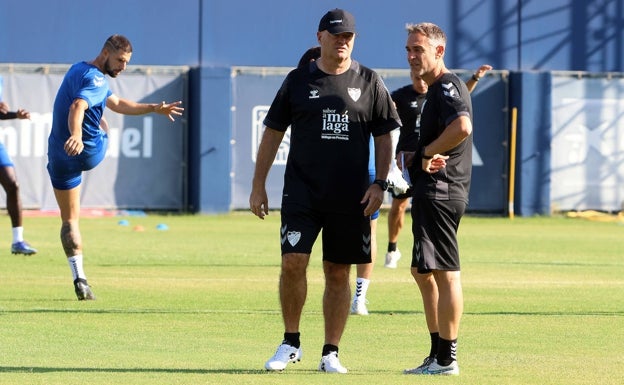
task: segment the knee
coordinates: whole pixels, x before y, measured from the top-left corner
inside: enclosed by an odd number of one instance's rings
[[[346,282],[348,285],[349,279],[350,265],[338,264],[330,263],[325,261],[325,278],[328,285],[341,285]]]
[[[307,259],[305,256],[297,254],[286,254],[282,256],[281,271],[283,275],[294,277],[298,277],[305,274],[307,266]]]
[[[414,267],[411,268],[411,273],[417,284],[421,289],[435,285],[435,281],[434,277],[432,273],[423,274],[418,272],[418,268]]]

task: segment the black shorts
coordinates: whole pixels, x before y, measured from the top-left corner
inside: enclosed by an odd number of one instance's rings
[[[293,253],[311,254],[313,245],[322,229],[322,240],[323,260],[341,264],[365,264],[371,262],[371,239],[370,218],[359,211],[352,214],[337,213],[320,211],[293,204],[282,205],[281,212],[281,220],[280,237],[282,254]]]
[[[418,198],[414,198],[411,205],[412,231],[414,238],[414,244],[412,254],[412,267],[416,267],[419,273],[427,273],[433,270],[460,271],[460,265],[457,234],[460,221],[465,211],[466,205],[463,201],[440,201]]]

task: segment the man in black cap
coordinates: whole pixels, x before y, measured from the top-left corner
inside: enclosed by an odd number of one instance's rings
[[[289,72],[264,119],[265,130],[259,147],[250,197],[250,210],[261,219],[268,214],[269,205],[265,186],[268,173],[287,128],[291,126],[290,149],[285,172],[281,211],[281,270],[279,286],[280,299],[285,331],[283,341],[265,365],[266,370],[281,371],[291,362],[298,362],[302,356],[299,327],[307,292],[306,272],[313,246],[322,229],[323,253],[323,268],[326,282],[323,300],[325,340],[318,370],[333,373],[347,373],[338,358],[338,347],[349,313],[351,297],[349,279],[351,264],[371,263],[371,240],[370,217],[380,207],[387,184],[386,179],[392,154],[391,131],[400,126],[399,119],[388,91],[377,73],[351,59],[355,36],[355,19],[345,10],[335,9],[326,13],[320,21],[317,36],[321,51],[320,58]],[[368,163],[370,154],[369,143],[372,134],[375,144],[376,175],[374,183],[369,182]]]

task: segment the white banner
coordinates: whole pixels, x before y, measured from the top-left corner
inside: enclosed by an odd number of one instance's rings
[[[615,88],[616,80],[610,80],[610,87],[604,87],[604,79],[561,79],[553,95],[553,129],[551,166],[552,170],[551,199],[554,210],[587,210],[618,211],[623,208],[624,200],[624,101],[604,95]],[[591,94],[599,93],[603,98],[596,98],[592,95],[575,98],[571,97],[579,94],[578,90]],[[619,80],[621,89],[624,82]],[[570,87],[578,92],[571,91]]]

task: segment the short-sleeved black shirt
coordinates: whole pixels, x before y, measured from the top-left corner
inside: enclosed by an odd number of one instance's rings
[[[435,174],[428,174],[422,171],[420,159],[416,159],[410,170],[415,177],[414,181],[414,197],[423,197],[436,200],[460,200],[468,203],[472,166],[472,153],[473,135],[471,134],[461,143],[443,155],[449,155],[446,167]],[[419,152],[422,146],[426,146],[435,140],[451,122],[461,116],[468,116],[472,120],[472,108],[470,94],[464,82],[452,73],[445,73],[433,84],[429,86],[421,117],[421,134]]]
[[[285,171],[282,204],[298,204],[316,209],[346,212],[362,209],[360,202],[370,184],[368,169],[370,135],[377,136],[385,134],[400,126],[398,115],[386,87],[377,73],[353,60],[349,70],[339,75],[330,75],[319,70],[315,61],[308,66],[295,69],[288,74],[270,107],[264,121],[265,126],[282,132],[291,127],[289,154]]]
[[[403,151],[413,151],[417,148],[420,136],[420,117],[423,105],[426,98],[426,93],[421,94],[414,90],[413,85],[411,84],[400,88],[392,92],[391,96],[395,104],[402,124],[396,149],[396,153]]]

